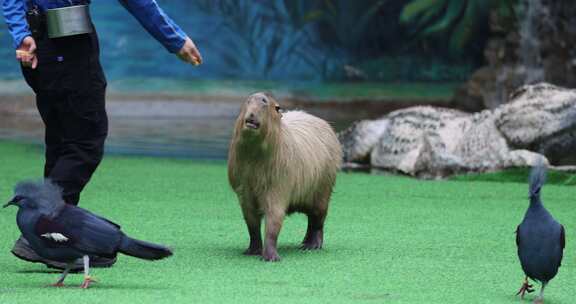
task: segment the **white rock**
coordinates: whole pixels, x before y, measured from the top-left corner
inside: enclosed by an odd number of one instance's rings
[[[546,84],[539,84],[523,87],[514,93],[510,102],[498,108],[471,114],[455,110],[430,107],[414,107],[395,111],[378,120],[359,121],[341,133],[340,138],[344,151],[345,162],[351,167],[363,165],[382,170],[397,171],[410,175],[430,178],[447,176],[455,173],[492,171],[510,167],[531,166],[542,156],[539,152],[552,151],[556,158],[575,150],[565,147],[576,147],[576,90],[569,90]]]

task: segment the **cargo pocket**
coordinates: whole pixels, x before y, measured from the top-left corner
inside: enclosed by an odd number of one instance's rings
[[[69,106],[78,117],[96,122],[106,115],[105,110],[105,101],[106,81],[101,67],[98,60],[92,60],[88,59],[75,62],[68,62],[69,67],[66,68],[66,73],[63,87],[67,93]]]
[[[66,135],[64,138],[74,140],[91,140],[97,138],[102,138],[106,137],[108,130],[108,121],[105,109],[105,94],[104,90],[92,90],[90,91],[73,91],[68,93],[64,102],[64,107],[67,109],[62,109],[61,125],[65,131]]]
[[[64,68],[61,64],[53,62],[39,61],[38,67],[34,70],[27,68],[23,68],[24,74],[27,81],[37,94],[41,92],[52,94],[62,91],[61,82],[62,84],[61,78],[62,79],[65,72]]]
[[[97,123],[106,115],[105,106],[105,90],[87,90],[89,91],[80,90],[76,91],[72,91],[67,94],[67,105],[71,112],[71,114],[78,118]]]

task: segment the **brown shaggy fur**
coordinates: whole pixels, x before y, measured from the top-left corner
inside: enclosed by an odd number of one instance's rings
[[[233,138],[230,145],[228,164],[228,172],[230,185],[237,194],[250,235],[250,245],[244,254],[253,255],[262,255],[265,261],[278,261],[277,240],[285,215],[294,212],[302,212],[308,216],[308,229],[301,248],[308,250],[321,249],[323,241],[323,227],[332,191],[341,161],[341,148],[335,133],[328,123],[321,119],[301,111],[280,112],[278,104],[271,96],[261,93],[257,93],[250,96],[243,106],[236,122]],[[262,217],[265,217],[265,240],[263,249],[260,228]]]

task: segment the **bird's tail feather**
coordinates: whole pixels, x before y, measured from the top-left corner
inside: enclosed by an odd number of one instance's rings
[[[165,258],[171,256],[173,253],[171,249],[167,247],[160,245],[138,240],[131,238],[125,235],[124,238],[119,249],[121,253],[135,257],[147,260],[157,260]]]
[[[531,197],[540,197],[540,191],[544,184],[546,180],[546,165],[543,160],[541,160],[532,168],[529,180],[530,186],[529,190]]]

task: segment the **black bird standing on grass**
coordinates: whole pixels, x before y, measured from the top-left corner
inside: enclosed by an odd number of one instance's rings
[[[34,251],[44,258],[66,263],[67,266],[60,278],[53,286],[62,287],[65,278],[77,260],[83,260],[85,276],[82,288],[88,288],[93,281],[89,275],[89,256],[94,256],[114,258],[118,252],[143,259],[150,260],[158,260],[172,255],[172,251],[167,247],[133,239],[123,233],[119,225],[76,206],[67,204],[63,201],[61,189],[48,180],[37,182],[23,182],[18,184],[15,189],[15,197],[3,207],[14,205],[19,208],[17,215],[17,224],[23,236],[30,244]]]
[[[556,221],[543,205],[540,196],[541,189],[545,182],[546,174],[546,170],[545,166],[542,162],[532,169],[530,177],[530,186],[529,190],[530,198],[530,205],[521,224],[518,227],[516,233],[516,241],[518,249],[518,255],[523,269],[527,277],[518,293],[523,298],[525,293],[533,291],[532,287],[528,282],[528,278],[540,282],[542,286],[540,294],[533,303],[543,303],[543,296],[544,290],[550,280],[554,278],[558,271],[563,257],[563,250],[565,246],[565,234],[564,227]]]

